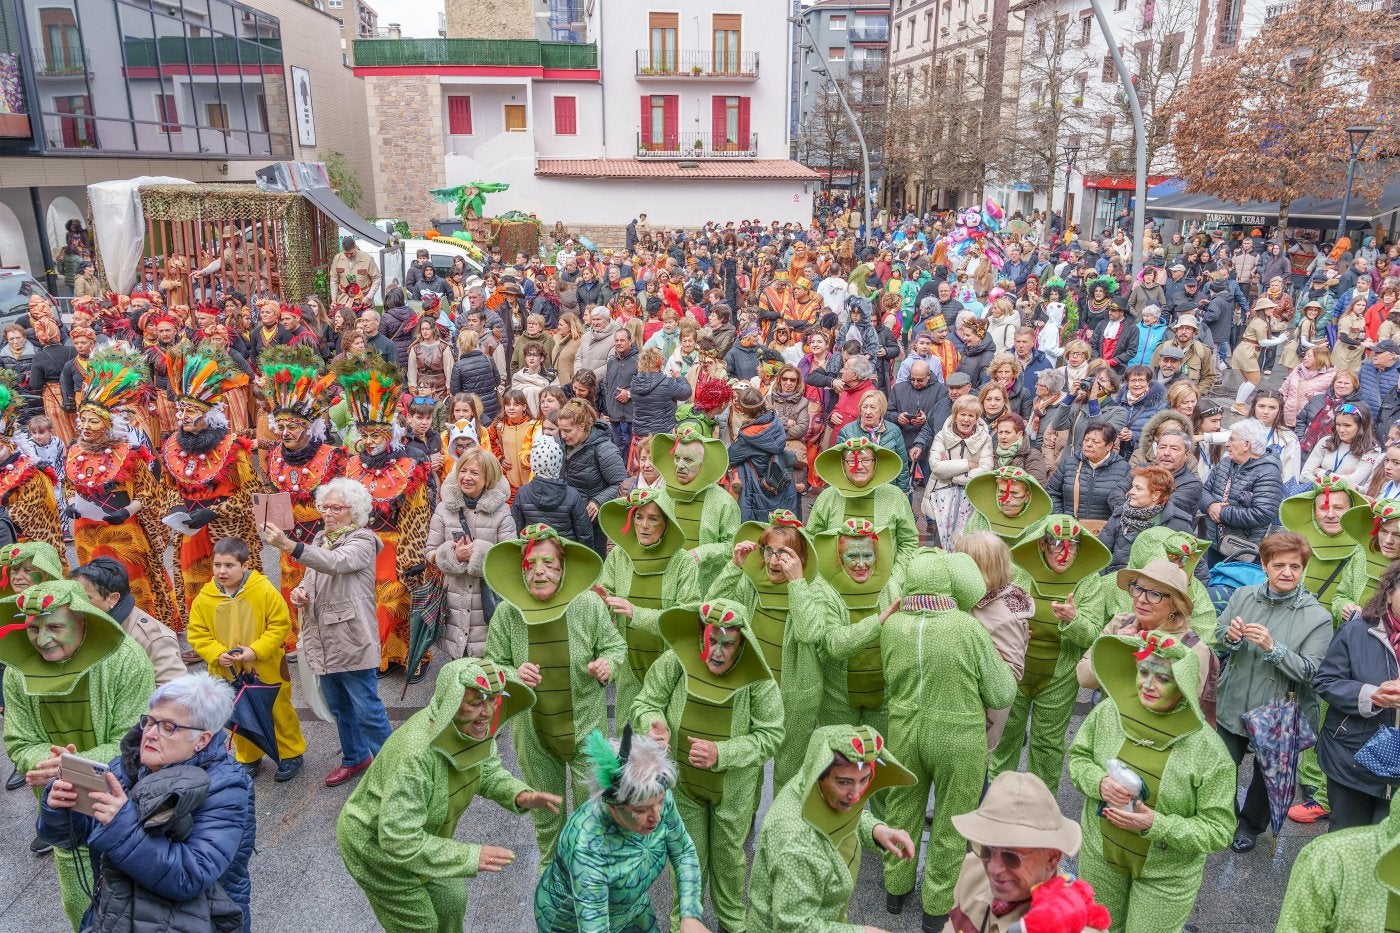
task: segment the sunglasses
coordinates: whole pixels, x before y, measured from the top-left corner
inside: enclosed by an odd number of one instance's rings
[[[984,846],[974,843],[972,847],[974,852],[985,865],[999,859],[1008,871],[1018,871],[1024,863],[1025,857],[1011,848],[991,846]]]
[[[1347,403],[1338,407],[1335,412],[1336,414],[1359,415],[1360,411],[1357,405],[1351,403]]]
[[[1198,413],[1199,416],[1203,418],[1212,417],[1223,414],[1223,407],[1212,405],[1201,409]]]

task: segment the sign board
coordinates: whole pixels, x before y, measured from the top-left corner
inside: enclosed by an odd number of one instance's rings
[[[1263,226],[1269,224],[1266,215],[1254,214],[1206,213],[1204,221],[1206,224],[1229,225],[1242,225]]]
[[[291,66],[293,101],[293,108],[295,113],[300,145],[304,147],[316,147],[316,141],[310,73],[306,68]]]

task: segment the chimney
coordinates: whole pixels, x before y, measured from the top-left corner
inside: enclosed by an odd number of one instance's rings
[[[402,38],[401,24],[397,23],[390,23],[388,27],[388,38],[392,40],[401,40]]]
[[[445,0],[446,37],[451,38],[519,39],[535,40],[535,7],[531,0]]]

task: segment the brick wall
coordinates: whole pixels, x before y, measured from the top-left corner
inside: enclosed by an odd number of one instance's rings
[[[623,248],[626,243],[626,230],[625,225],[596,225],[574,224],[568,225],[568,231],[575,236],[584,236],[601,248]],[[547,223],[545,229],[552,229],[552,223]]]
[[[370,141],[378,216],[404,220],[415,230],[425,228],[433,216],[442,214],[445,205],[435,204],[427,190],[447,186],[444,179],[445,139],[438,78],[432,75],[401,77],[365,77],[368,137]],[[403,132],[405,121],[415,129],[410,133]]]
[[[446,0],[445,9],[447,38],[535,39],[535,7],[527,0]]]

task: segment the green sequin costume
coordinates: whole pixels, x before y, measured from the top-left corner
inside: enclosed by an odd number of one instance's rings
[[[342,809],[337,824],[337,841],[348,871],[364,891],[380,925],[392,933],[461,933],[467,905],[467,892],[463,880],[477,875],[481,844],[457,842],[454,836],[460,818],[476,795],[517,813],[516,796],[531,789],[504,769],[496,753],[495,734],[505,722],[534,704],[534,693],[489,662],[466,658],[447,663],[438,673],[431,703],[394,731]],[[459,731],[453,720],[468,689],[480,691],[499,705],[490,737],[477,741]]]
[[[664,482],[664,498],[685,536],[685,546],[695,557],[699,566],[699,586],[701,594],[706,594],[732,554],[734,536],[741,523],[741,513],[736,499],[718,484],[728,470],[728,450],[721,441],[705,436],[691,423],[679,425],[675,434],[660,434],[652,438],[650,451],[654,465]],[[689,484],[681,484],[677,479],[673,454],[675,447],[683,443],[703,443],[704,457],[698,475]]]
[[[798,774],[780,789],[764,818],[757,838],[749,888],[748,933],[860,933],[864,926],[846,922],[846,912],[859,870],[862,850],[877,851],[873,833],[879,823],[864,804],[881,789],[911,784],[915,779],[890,752],[879,733],[867,726],[838,725],[821,728],[810,736]],[[851,762],[876,766],[860,807],[838,813],[826,804],[817,783],[837,753]]]
[[[1113,932],[1181,933],[1199,892],[1207,856],[1229,845],[1235,828],[1236,769],[1220,737],[1206,724],[1198,706],[1199,662],[1194,652],[1164,633],[1151,633],[1144,639],[1133,636],[1103,636],[1091,651],[1095,674],[1107,696],[1086,718],[1069,749],[1070,780],[1086,797],[1081,817],[1083,844],[1079,854],[1079,873],[1095,889],[1097,901],[1110,910]],[[1144,801],[1156,814],[1151,827],[1141,833],[1118,827],[1102,816],[1101,782],[1107,774],[1105,762],[1116,757],[1144,779]],[[1138,697],[1136,653],[1150,648],[1167,660],[1185,701],[1168,714],[1146,710]]]
[[[1066,733],[1079,687],[1075,669],[1085,650],[1094,642],[1106,624],[1107,593],[1112,584],[1099,574],[1112,559],[1106,547],[1068,515],[1051,515],[1032,528],[1012,551],[1013,581],[1031,595],[1035,609],[1030,621],[1031,635],[1018,692],[1009,714],[1003,736],[991,757],[991,775],[1018,768],[1029,722],[1027,769],[1051,788],[1059,787],[1066,747]],[[1046,563],[1040,547],[1042,537],[1055,539],[1055,548],[1067,541],[1078,540],[1079,552],[1064,573],[1055,573]],[[1062,623],[1053,613],[1052,602],[1064,602],[1072,592],[1076,611],[1074,619]]]
[[[1400,808],[1394,808],[1381,824],[1339,830],[1314,839],[1302,848],[1294,862],[1275,933],[1400,933]]]
[[[591,591],[602,564],[593,549],[559,537],[553,529],[541,524],[527,527],[520,539],[496,543],[488,553],[483,570],[485,579],[502,600],[490,621],[484,657],[511,672],[528,662],[539,665],[542,677],[530,715],[521,718],[511,727],[513,742],[523,777],[534,789],[565,797],[565,805],[557,815],[547,810],[532,810],[542,867],[547,865],[567,816],[569,771],[573,772],[573,800],[576,807],[587,798],[588,766],[576,752],[584,736],[594,729],[607,729],[606,688],[586,669],[594,659],[605,658],[615,673],[627,663],[626,646],[601,598]],[[556,595],[544,603],[531,596],[525,586],[521,568],[526,547],[548,540],[557,542],[564,548],[564,575]]]
[[[878,527],[888,529],[893,536],[896,562],[902,566],[919,546],[918,529],[908,496],[892,483],[903,467],[899,455],[864,438],[853,438],[820,453],[814,463],[815,471],[828,484],[815,501],[807,522],[808,532],[813,535],[836,530],[848,519],[866,519]],[[865,487],[855,487],[847,475],[842,458],[848,453],[872,450],[875,455],[874,476]]]
[[[1192,602],[1193,610],[1189,625],[1207,646],[1215,648],[1217,616],[1205,584],[1195,574],[1196,566],[1210,543],[1188,533],[1158,526],[1143,529],[1133,541],[1126,570],[1141,570],[1154,560],[1166,558],[1181,566],[1189,581],[1188,594]],[[1107,618],[1132,612],[1132,599],[1127,589],[1116,587],[1116,579],[1109,583],[1107,594],[1108,601]]]
[[[627,599],[634,605],[631,618],[618,614],[614,618],[628,649],[628,664],[613,673],[616,685],[615,720],[622,723],[631,718],[630,711],[649,667],[667,648],[657,628],[661,611],[680,607],[695,611],[700,603],[697,562],[684,546],[684,534],[674,516],[673,504],[656,490],[635,489],[626,497],[607,502],[600,508],[599,525],[615,546],[609,550],[597,582],[610,595]],[[638,543],[633,520],[635,510],[649,503],[661,508],[667,524],[661,540],[649,548]]]
[[[66,607],[84,616],[86,628],[82,643],[66,662],[52,663],[37,655],[22,624],[0,637],[0,663],[6,665],[4,681],[4,743],[8,757],[21,775],[50,757],[50,745],[75,745],[79,756],[106,764],[118,756],[120,739],[145,712],[156,685],[153,665],[141,645],[126,635],[116,621],[88,602],[85,592],[77,582],[59,580],[36,584],[10,600],[21,616],[49,612]],[[63,907],[76,931],[89,905],[93,884],[88,853],[86,847],[70,851],[56,850],[55,855]]]

